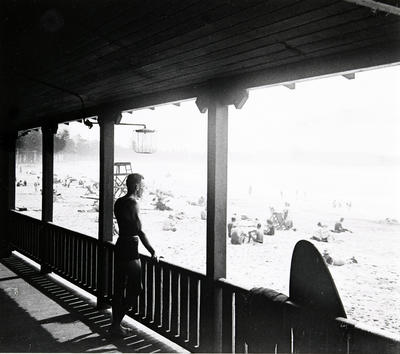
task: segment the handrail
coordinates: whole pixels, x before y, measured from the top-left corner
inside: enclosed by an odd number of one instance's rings
[[[225,278],[218,278],[220,279],[216,280],[216,283],[223,286],[233,288],[243,292],[250,291],[250,288],[243,287],[238,285],[231,282]]]
[[[205,274],[176,265],[164,260],[160,259],[158,262],[159,265],[170,268],[171,269],[178,272],[185,273],[190,272],[192,276],[194,276],[200,279],[205,279],[206,275]],[[146,255],[147,254],[140,253],[140,257],[145,259],[148,261],[152,261],[150,256]],[[110,242],[111,241],[107,241],[103,244],[107,247],[114,247],[114,243]]]
[[[46,222],[28,215],[24,214],[18,210],[12,209],[9,211],[17,215],[21,215],[29,219],[34,222],[36,222],[43,225],[41,226],[45,228],[45,225],[50,225],[54,228],[64,232],[66,233],[73,234],[78,237],[84,239],[90,240],[94,240],[98,241],[96,238],[83,234],[77,231],[72,230],[62,226],[58,225],[53,222]]]
[[[342,326],[346,326],[355,330],[359,330],[364,332],[369,333],[377,338],[383,339],[384,340],[396,342],[396,343],[400,342],[400,336],[390,332],[385,332],[380,330],[376,328],[372,328],[369,326],[358,321],[351,320],[351,319],[341,317],[337,317],[335,320]]]
[[[89,236],[76,231],[72,230],[69,229],[56,224],[53,222],[46,222],[46,224],[51,226],[52,227],[57,230],[57,229],[63,232],[71,234],[78,237],[78,238],[87,240],[94,241],[92,240],[98,241],[98,239],[94,237]]]

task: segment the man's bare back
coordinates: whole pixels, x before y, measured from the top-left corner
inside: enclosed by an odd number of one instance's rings
[[[141,224],[138,213],[139,213],[139,205],[137,201],[132,195],[127,195],[122,197],[117,200],[114,206],[114,212],[118,223],[119,231],[119,236],[141,236],[142,230]]]

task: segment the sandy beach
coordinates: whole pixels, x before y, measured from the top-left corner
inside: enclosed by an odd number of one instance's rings
[[[345,262],[342,266],[329,266],[349,318],[360,322],[373,328],[397,334],[400,332],[400,264],[398,254],[400,247],[400,225],[380,218],[374,219],[356,216],[352,211],[319,208],[307,203],[301,204],[301,209],[295,202],[291,208],[291,217],[294,222],[296,230],[278,230],[274,236],[264,236],[264,243],[246,243],[242,245],[232,245],[227,238],[227,279],[244,287],[264,286],[288,294],[291,254],[297,241],[303,239],[309,240],[315,230],[317,221],[322,221],[331,227],[341,216],[345,215],[345,225],[353,230],[353,233],[337,234],[331,243],[312,241],[321,253],[326,250],[335,258],[346,260],[354,257],[358,263]],[[158,253],[168,261],[199,272],[205,273],[206,247],[206,221],[200,218],[205,206],[195,205],[197,200],[194,195],[182,192],[169,198],[168,204],[172,210],[158,211],[154,206],[154,185],[149,183],[148,192],[141,205],[141,215],[144,229]],[[90,176],[80,169],[74,176],[76,180],[68,187],[60,183],[55,183],[54,223],[97,238],[98,215],[96,201],[84,186],[79,185],[79,179],[83,177],[88,185],[96,181],[95,176]],[[16,206],[26,208],[25,214],[40,218],[40,190],[33,185],[39,175],[34,166],[24,166],[17,171],[17,179],[27,180],[27,186],[17,187]],[[251,220],[258,218],[265,221],[268,216],[267,208],[261,209],[259,204],[251,202],[252,198],[230,198],[229,203],[228,214],[247,215]],[[67,173],[55,176],[63,180]],[[141,247],[142,253],[147,252]]]

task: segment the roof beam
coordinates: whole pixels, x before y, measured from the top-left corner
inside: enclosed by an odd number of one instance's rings
[[[291,90],[294,90],[296,86],[294,85],[297,85],[293,82],[294,83],[290,83],[284,84],[282,85]]]
[[[212,86],[228,87],[232,90],[245,89],[266,86],[271,86],[302,81],[318,77],[326,77],[336,75],[342,75],[354,71],[361,71],[376,67],[400,64],[400,49],[399,42],[393,42],[383,46],[373,46],[343,53],[320,57],[310,57],[294,64],[284,65],[214,80]],[[73,111],[56,113],[50,115],[38,117],[27,117],[23,122],[21,116],[20,125],[9,126],[13,130],[21,130],[39,126],[49,122],[60,123],[97,115],[107,110],[118,110],[123,111],[149,107],[169,102],[175,102],[195,98],[208,92],[210,82],[197,83],[199,84],[171,90],[162,91],[115,101],[106,102],[92,107],[88,107],[83,111],[79,109]]]
[[[346,74],[341,75],[345,78],[349,80],[351,80],[355,79],[355,73],[350,73]]]
[[[263,70],[237,75],[223,80],[237,87],[253,88],[258,87],[279,85],[283,83],[294,82],[299,82],[315,78],[327,77],[337,75],[366,70],[373,68],[391,65],[396,65],[400,64],[400,42],[390,43],[385,46],[373,46],[344,53],[339,53],[320,57],[306,58],[302,61],[291,65],[284,65],[270,68]]]
[[[344,1],[369,8],[374,11],[379,11],[391,14],[398,16],[400,16],[400,9],[399,7],[390,5],[372,0],[344,0]]]

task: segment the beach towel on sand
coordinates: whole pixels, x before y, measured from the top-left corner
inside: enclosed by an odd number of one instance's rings
[[[275,352],[275,347],[276,339],[280,337],[283,326],[283,318],[282,314],[283,310],[283,304],[287,301],[288,297],[285,295],[270,289],[264,288],[254,288],[250,290],[248,302],[248,314],[246,340],[249,347],[248,352]]]

